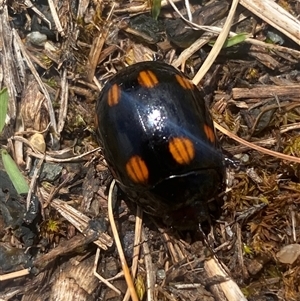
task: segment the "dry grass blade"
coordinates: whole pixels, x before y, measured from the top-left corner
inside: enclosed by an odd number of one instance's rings
[[[243,145],[260,152],[280,159],[289,161],[297,163],[300,163],[300,158],[291,156],[281,153],[267,149],[247,141],[235,135],[231,132],[214,122],[214,125],[218,130],[232,139],[238,142]]]
[[[15,29],[13,29],[13,35],[17,42],[19,46],[23,56],[26,61],[27,64],[35,78],[39,85],[43,93],[47,100],[49,115],[51,123],[51,127],[52,126],[55,133],[56,135],[57,133],[57,125],[56,121],[53,107],[51,99],[49,94],[44,84],[34,66],[27,52],[19,35]]]
[[[300,60],[300,51],[290,48],[282,46],[276,44],[272,44],[261,41],[255,39],[249,38],[248,38],[244,41],[253,45],[264,47],[271,50],[285,52],[283,53],[288,53],[295,57],[296,59]],[[300,32],[299,33],[300,35]]]
[[[116,3],[114,3],[111,8],[110,12],[106,20],[106,25],[104,29],[105,30],[99,31],[99,35],[94,41],[89,54],[88,63],[88,69],[89,71],[87,77],[88,82],[92,82],[92,81],[94,77],[95,73],[99,60],[100,55],[105,42],[109,33],[110,27],[110,26],[109,22],[112,16],[114,10],[115,4]]]
[[[78,6],[77,17],[80,18],[84,15],[84,13],[88,7],[89,3],[89,0],[80,0],[78,4]]]
[[[202,47],[209,42],[210,38],[210,36],[206,37],[207,38],[202,37],[194,42],[191,46],[184,50],[182,52],[177,59],[172,62],[172,64],[173,66],[178,68],[181,65],[192,55],[196,52]]]
[[[143,218],[142,220],[143,214],[143,213],[142,209],[138,206],[137,211],[135,227],[135,236],[134,240],[133,257],[132,265],[131,270],[133,280],[135,278],[138,266],[138,262],[140,250],[140,242],[141,238],[142,226]],[[125,301],[129,300],[130,296],[130,292],[129,288],[128,288],[124,297],[123,301]]]
[[[198,85],[201,80],[205,75],[214,62],[219,53],[222,48],[225,41],[228,36],[230,29],[239,0],[234,0],[232,3],[228,16],[225,23],[222,31],[218,37],[215,44],[207,57],[205,61],[193,79],[193,84]]]
[[[8,90],[8,93],[10,100],[8,103],[8,108],[6,124],[7,124],[11,121],[8,119],[15,119],[17,110],[16,105],[16,99],[18,94],[22,89],[22,83],[21,83],[13,55],[14,52],[12,48],[12,35],[9,24],[9,18],[8,13],[7,6],[5,5],[1,14],[0,27],[0,36],[1,46],[0,44],[1,64],[0,68],[1,76],[1,83],[3,79],[3,81]]]
[[[153,273],[154,269],[153,267],[151,254],[150,249],[146,241],[147,241],[145,232],[143,229],[142,233],[143,247],[144,258],[145,260],[145,264],[147,275],[147,300],[154,300],[154,295],[155,279]]]
[[[202,37],[197,40],[189,47],[183,50],[179,56],[172,63],[173,66],[178,68],[181,65],[190,57],[206,44],[208,43],[213,35],[211,32],[207,32],[205,36]],[[275,51],[279,51],[282,52],[287,53],[295,57],[296,59],[300,60],[300,51],[298,51],[294,49],[282,46],[276,44],[272,44],[261,41],[251,38],[246,38],[243,42],[258,46]],[[222,29],[217,27],[211,26],[211,31],[218,32],[222,33]],[[229,34],[230,37],[233,37],[237,35],[235,32],[230,31]]]
[[[66,162],[74,162],[82,160],[85,157],[100,150],[100,148],[96,148],[83,154],[76,156],[68,158],[62,159],[52,157],[46,154],[46,155],[35,153],[31,150],[28,150],[28,154],[36,158],[38,158],[40,159],[44,158],[46,162],[61,162],[59,163]],[[27,139],[20,137],[14,137],[14,140],[22,141],[26,143],[28,142],[28,145],[30,145]]]
[[[188,19],[186,19],[182,13],[180,11],[175,4],[175,1],[171,0],[168,0],[170,5],[171,5],[174,10],[180,17],[183,20],[194,29],[197,30],[203,30],[211,33],[215,33],[216,34],[221,32],[223,30],[217,27],[204,25],[200,25],[193,22]]]
[[[63,38],[65,35],[65,34],[61,25],[59,17],[58,17],[54,2],[52,1],[54,0],[48,0],[49,7],[52,15],[52,17],[56,26],[56,28],[58,32]]]
[[[242,5],[254,14],[268,23],[288,37],[294,41],[300,46],[300,21],[293,16],[275,2],[271,0],[241,0],[240,3]]]
[[[29,190],[26,201],[26,206],[27,210],[29,210],[31,199],[33,195],[36,188],[37,180],[41,170],[43,162],[43,160],[39,160],[38,163],[35,168],[34,171],[30,184]]]
[[[61,80],[61,97],[59,114],[57,130],[60,135],[62,131],[63,131],[67,115],[68,103],[68,99],[69,93],[67,77],[67,69],[64,68]]]
[[[50,30],[51,28],[51,22],[47,19],[45,15],[38,10],[30,0],[24,0],[24,4],[29,8],[33,10],[38,16],[40,16],[43,21],[46,22]]]
[[[134,284],[130,273],[123,250],[120,240],[117,228],[114,220],[113,213],[112,204],[112,200],[113,190],[115,186],[115,180],[113,180],[110,186],[109,192],[108,203],[108,215],[113,234],[116,245],[119,255],[124,275],[131,297],[133,301],[137,301],[139,300],[137,294],[135,290]]]

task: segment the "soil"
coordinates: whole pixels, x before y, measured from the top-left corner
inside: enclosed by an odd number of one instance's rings
[[[109,1],[17,1],[0,2],[0,90],[8,92],[8,107],[0,107],[0,115],[5,110],[5,124],[0,137],[2,160],[0,169],[0,300],[130,300],[155,300],[250,300],[254,301],[300,300],[300,270],[298,257],[300,250],[300,141],[299,137],[300,113],[299,97],[300,93],[300,2],[281,0],[273,3],[288,13],[290,23],[282,27],[279,17],[275,23],[266,17],[273,14],[272,8],[266,16],[246,6],[257,1],[241,1],[236,10],[230,31],[238,35],[228,38],[207,71],[201,77],[197,74],[216,44],[217,34],[211,31],[224,26],[232,3],[215,1],[191,2],[187,10],[183,1],[174,3],[181,14],[187,18],[190,11],[196,24],[212,27],[197,29],[182,19],[170,3],[153,1],[152,6],[145,2]],[[147,215],[115,187],[112,193],[115,219],[125,260],[117,250],[117,238],[108,217],[108,194],[112,178],[96,138],[95,103],[105,82],[120,70],[131,64],[147,60],[161,60],[182,70],[201,90],[212,115],[227,166],[226,187],[218,197],[224,201],[220,217],[209,216],[210,223],[201,226],[203,231],[181,231],[165,225],[158,219]],[[22,194],[12,181],[3,157],[8,154],[12,157],[29,186]],[[132,270],[131,275],[125,266],[124,260]],[[298,33],[289,29],[298,25]]]

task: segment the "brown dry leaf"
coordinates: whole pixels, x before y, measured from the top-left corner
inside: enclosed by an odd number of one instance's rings
[[[21,116],[24,126],[25,130],[32,129],[40,132],[45,130],[49,123],[49,116],[47,112],[46,101],[44,95],[40,92],[39,87],[36,81],[32,79],[28,84],[25,89],[24,95],[21,101],[20,107],[21,109]]]
[[[45,140],[43,135],[39,133],[34,133],[29,139],[30,143],[34,146],[35,149],[42,153],[45,153],[46,149],[46,145]]]

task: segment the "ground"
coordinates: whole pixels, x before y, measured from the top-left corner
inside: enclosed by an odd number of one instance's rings
[[[52,1],[8,1],[0,4],[0,89],[0,125],[3,129],[0,138],[2,148],[0,206],[0,300],[122,300],[128,287],[133,301],[137,293],[139,299],[150,300],[300,300],[299,242],[300,173],[299,106],[300,84],[300,1],[241,1],[235,10],[234,2],[216,1],[189,4],[187,9],[182,1],[177,1],[174,6],[166,2],[148,2]],[[118,239],[108,219],[108,191],[112,178],[96,138],[95,103],[106,81],[127,65],[146,60],[161,60],[181,70],[198,86],[211,113],[227,167],[226,186],[217,198],[222,200],[221,217],[211,216],[209,225],[204,226],[205,236],[199,232],[181,231],[145,214],[120,191],[113,193],[115,218],[125,258],[116,249]],[[229,39],[226,30],[231,9],[235,11]],[[191,12],[195,25],[181,19]],[[124,260],[132,270],[132,278],[124,266]],[[207,26],[196,31],[196,24]],[[216,38],[224,35],[225,44]]]

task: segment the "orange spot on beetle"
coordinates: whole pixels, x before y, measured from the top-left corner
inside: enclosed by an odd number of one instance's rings
[[[191,81],[184,77],[178,74],[175,75],[175,76],[178,83],[185,89],[187,89],[192,90],[194,87],[193,83]]]
[[[138,81],[141,86],[148,88],[153,88],[159,82],[156,76],[152,71],[148,70],[144,70],[140,72],[138,76]]]
[[[206,124],[204,124],[204,131],[206,135],[206,137],[211,141],[209,142],[215,143],[216,138],[215,135],[214,131],[211,127]]]
[[[117,105],[120,99],[121,92],[120,87],[116,84],[115,84],[109,89],[108,94],[108,105],[112,107],[112,106]]]
[[[145,162],[140,156],[136,155],[130,158],[126,165],[126,171],[129,177],[136,183],[143,184],[147,183],[148,179],[149,173],[147,166]]]
[[[172,156],[177,163],[182,164],[188,164],[191,162],[195,155],[195,151],[193,142],[190,139],[182,137],[174,137],[176,138],[172,138],[169,142],[169,150],[172,155]]]

